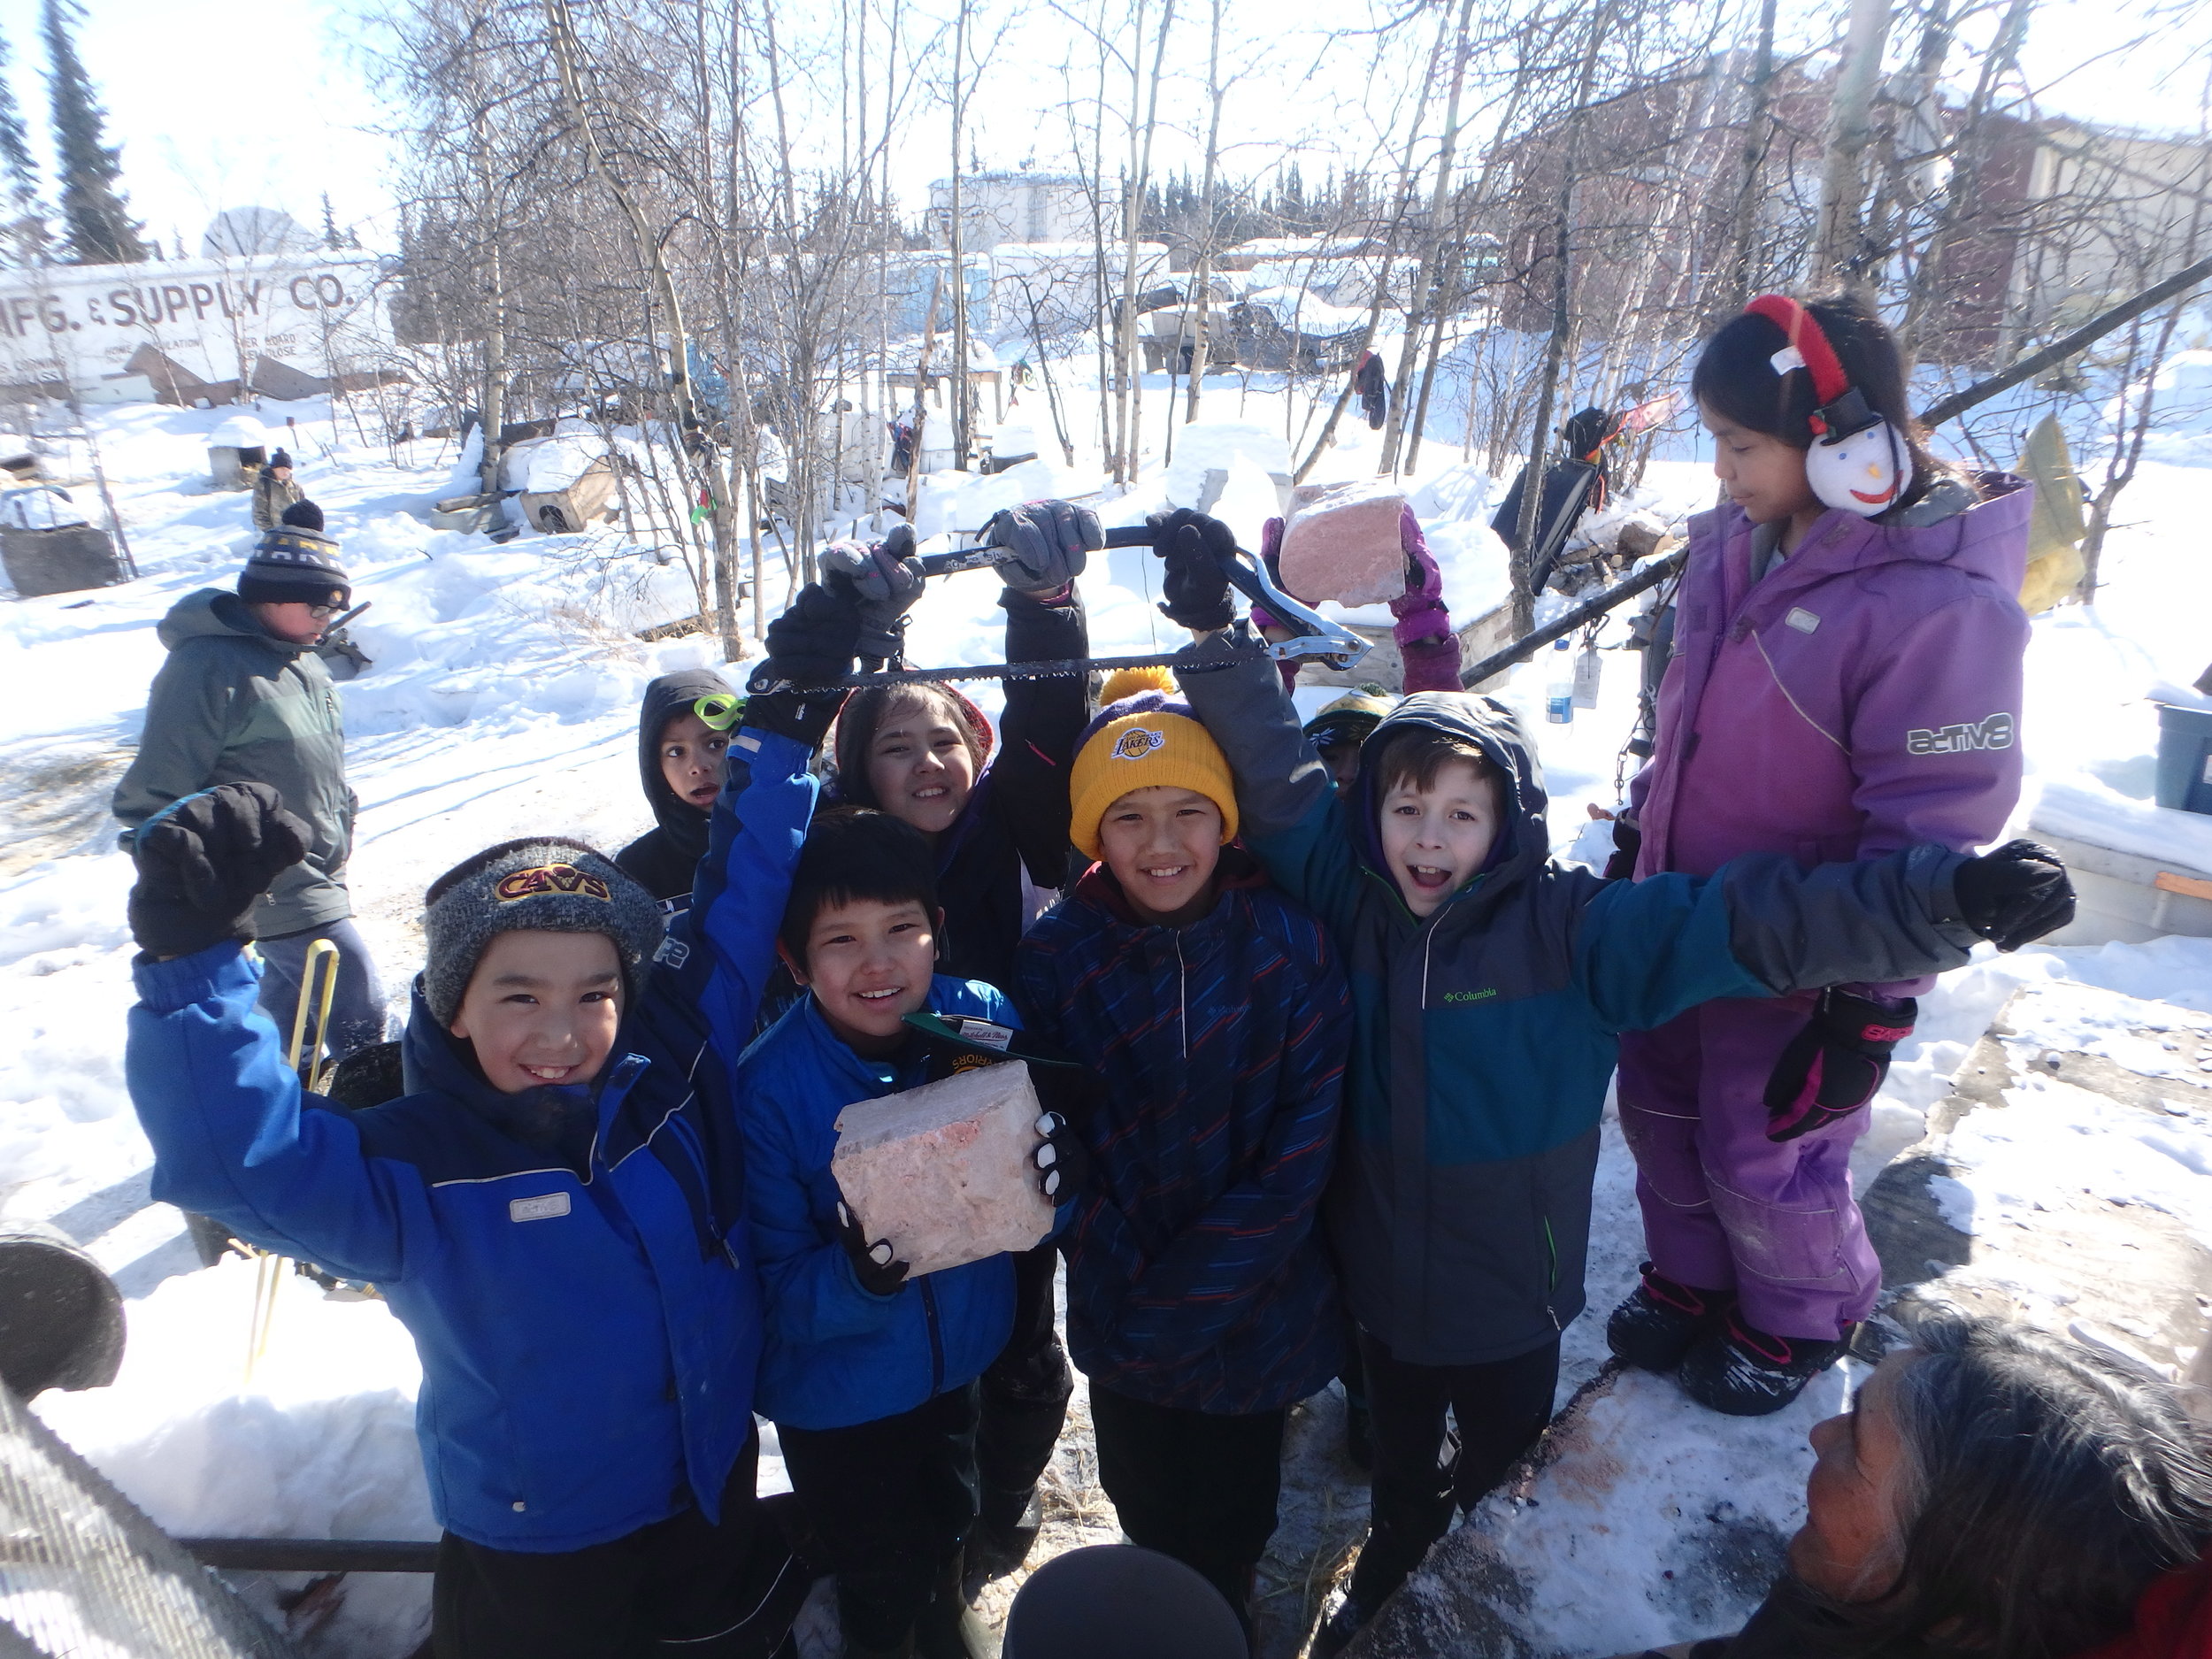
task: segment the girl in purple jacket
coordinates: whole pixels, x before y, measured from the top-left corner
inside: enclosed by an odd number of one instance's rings
[[[1805,864],[1875,857],[1925,840],[1963,851],[1994,840],[2017,799],[2024,616],[2019,605],[2032,493],[2020,479],[1988,473],[1970,480],[1930,457],[1910,418],[1901,360],[1890,332],[1855,297],[1809,303],[1767,295],[1714,334],[1692,380],[1727,503],[1694,518],[1651,760],[1632,786],[1638,877],[1671,870],[1704,877],[1742,852],[1787,853]],[[1778,1411],[1837,1357],[1876,1302],[1880,1270],[1851,1190],[1847,1162],[1895,1044],[1909,1033],[1924,979],[1760,1001],[1713,1001],[1652,1032],[1623,1033],[1619,1072],[1620,1118],[1636,1158],[1650,1263],[1609,1325],[1609,1345],[1626,1363],[1676,1372],[1686,1393],[1714,1409],[1743,1416]]]

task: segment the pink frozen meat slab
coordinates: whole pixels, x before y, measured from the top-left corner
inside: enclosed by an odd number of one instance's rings
[[[1286,524],[1279,557],[1280,583],[1288,592],[1310,603],[1328,600],[1351,606],[1386,602],[1405,591],[1405,559],[1399,526],[1406,498],[1398,491],[1363,483],[1333,487],[1293,513]]]
[[[841,1192],[869,1240],[887,1240],[915,1277],[967,1263],[1002,1252],[1028,1249],[1042,1240],[1053,1225],[1053,1207],[1037,1189],[1033,1163],[1041,1108],[1024,1064],[1010,1063],[979,1066],[918,1088],[849,1105],[839,1114],[832,1170]]]

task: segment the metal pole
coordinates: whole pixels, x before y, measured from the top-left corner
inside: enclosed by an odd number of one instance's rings
[[[1535,652],[1680,572],[1686,560],[1686,547],[1657,562],[1563,614],[1552,623],[1533,630],[1464,671],[1460,677],[1463,687],[1471,688],[1507,668],[1526,659]]]

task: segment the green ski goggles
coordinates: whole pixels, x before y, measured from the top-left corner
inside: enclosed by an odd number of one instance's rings
[[[737,694],[726,692],[709,694],[699,697],[693,705],[694,713],[707,727],[718,732],[726,732],[736,726],[741,719],[746,704],[746,698]]]

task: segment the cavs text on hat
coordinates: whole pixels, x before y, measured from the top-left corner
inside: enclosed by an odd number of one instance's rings
[[[503,904],[548,892],[580,895],[604,902],[612,902],[609,885],[602,879],[565,862],[527,867],[511,872],[500,879],[494,889],[496,899]]]

